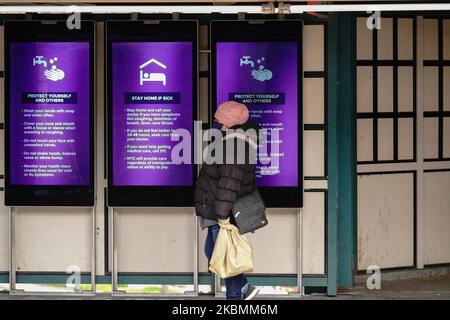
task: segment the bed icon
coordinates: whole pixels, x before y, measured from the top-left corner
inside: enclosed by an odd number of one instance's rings
[[[154,58],[152,58],[146,62],[139,67],[140,77],[139,76],[140,81],[140,85],[144,85],[143,84],[148,81],[151,82],[161,82],[165,87],[166,83],[166,75],[163,73],[159,73],[145,72],[144,70],[147,66],[151,64],[155,64],[161,68],[165,69],[168,67]]]

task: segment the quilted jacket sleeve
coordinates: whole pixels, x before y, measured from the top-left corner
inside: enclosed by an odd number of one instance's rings
[[[237,197],[244,177],[245,169],[245,165],[239,164],[223,164],[219,166],[219,172],[218,191],[215,202],[215,213],[219,216],[217,217],[223,219],[228,218],[232,208],[233,204]]]

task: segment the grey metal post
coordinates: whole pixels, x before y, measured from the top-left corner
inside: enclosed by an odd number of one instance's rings
[[[195,213],[195,208],[194,210],[194,225],[195,223],[194,231],[195,235],[194,236],[194,273],[193,277],[194,287],[194,292],[197,296],[199,293],[199,266],[198,243],[199,235],[198,218]]]
[[[225,292],[224,292],[221,290],[222,284],[221,278],[215,274],[214,276],[215,282],[215,297],[219,297],[220,298],[225,297]]]
[[[91,218],[92,230],[91,237],[92,235],[91,244],[91,266],[90,264],[91,270],[91,289],[92,293],[96,293],[96,208],[94,205],[91,210]]]
[[[298,247],[297,258],[297,281],[298,289],[300,297],[303,295],[303,284],[302,280],[303,270],[303,215],[302,210],[300,207],[297,212],[297,243]]]
[[[16,266],[15,243],[15,234],[14,230],[15,226],[14,215],[14,207],[9,207],[9,244],[10,264],[9,281],[10,289],[9,287],[10,292],[12,292],[16,291]]]
[[[111,275],[112,273],[112,292],[118,291],[118,260],[117,239],[117,234],[118,230],[117,225],[117,209],[113,208],[112,209],[112,258],[113,256],[112,270]]]

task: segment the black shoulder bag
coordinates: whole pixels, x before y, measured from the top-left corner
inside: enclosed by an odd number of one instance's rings
[[[261,197],[257,188],[256,188],[254,192],[246,196],[240,198],[235,201],[232,208],[232,213],[237,227],[242,235],[243,234],[254,231],[267,225],[268,223],[265,210],[265,205]]]

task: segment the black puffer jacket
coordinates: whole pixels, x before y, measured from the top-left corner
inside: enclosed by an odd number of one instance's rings
[[[229,217],[234,201],[253,192],[256,188],[255,173],[255,166],[254,161],[249,160],[256,155],[257,143],[254,136],[250,137],[235,133],[230,135],[228,131],[222,140],[225,159],[227,152],[232,152],[234,161],[224,159],[222,163],[203,164],[196,186],[195,193],[195,206],[197,215],[209,219],[221,219]],[[251,128],[258,131],[258,126],[251,124],[247,124],[243,126],[235,126],[229,129],[235,130],[240,129],[246,130]],[[227,140],[234,139],[234,147],[231,151],[227,149]],[[240,144],[245,145],[245,155],[238,147]],[[236,160],[240,157],[241,161]]]

